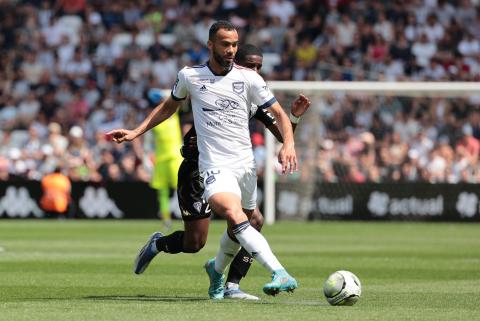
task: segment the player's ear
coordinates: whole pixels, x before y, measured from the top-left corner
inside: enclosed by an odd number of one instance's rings
[[[212,50],[213,46],[213,42],[209,39],[207,42],[207,46],[209,50]]]

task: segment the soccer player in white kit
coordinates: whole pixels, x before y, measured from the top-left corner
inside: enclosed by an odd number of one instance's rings
[[[209,296],[213,299],[223,299],[223,272],[242,246],[259,262],[272,273],[272,280],[262,288],[266,294],[275,295],[282,291],[292,291],[297,288],[297,281],[289,275],[274,255],[264,237],[249,224],[249,218],[256,206],[257,178],[248,125],[250,110],[253,104],[263,108],[268,108],[276,119],[284,141],[278,157],[284,173],[297,171],[297,163],[290,120],[267,87],[265,81],[253,70],[233,64],[238,45],[238,36],[236,28],[228,21],[218,21],[210,28],[208,44],[211,59],[204,65],[183,68],[178,74],[171,96],[154,109],[150,115],[134,130],[118,129],[108,133],[116,143],[132,140],[171,116],[178,108],[181,100],[185,99],[190,95],[197,134],[199,153],[199,167],[204,177],[205,197],[214,212],[226,218],[228,227],[222,237],[216,258],[208,261],[205,266],[210,279]]]

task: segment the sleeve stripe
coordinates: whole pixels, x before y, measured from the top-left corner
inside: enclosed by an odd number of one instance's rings
[[[257,107],[263,109],[267,108],[271,106],[278,101],[276,99],[275,97],[271,98],[270,100],[263,104]]]
[[[171,93],[171,95],[172,99],[176,101],[180,101],[186,99],[186,97],[182,98],[177,97],[173,94],[173,90]]]

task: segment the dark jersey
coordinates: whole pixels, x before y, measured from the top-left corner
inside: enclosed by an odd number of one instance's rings
[[[207,202],[203,198],[204,187],[203,183],[203,179],[200,174],[198,166],[198,159],[199,153],[196,141],[196,134],[195,127],[192,127],[185,135],[183,139],[183,145],[181,149],[181,153],[184,158],[178,172],[178,184],[177,191],[179,204],[182,214],[182,218],[186,221],[207,218],[212,214]],[[256,119],[263,123],[266,127],[270,127],[276,123],[274,118],[267,110],[259,108],[255,113],[252,118]]]

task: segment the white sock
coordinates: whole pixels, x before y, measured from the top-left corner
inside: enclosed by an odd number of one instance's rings
[[[235,236],[240,243],[253,257],[255,259],[272,273],[277,270],[284,269],[278,260],[272,252],[268,243],[266,239],[256,230],[249,224],[245,224],[242,226],[240,226],[242,223],[238,225],[240,227],[234,229]]]
[[[221,239],[220,244],[220,248],[215,259],[215,270],[219,273],[223,273],[228,265],[232,262],[235,256],[240,249],[240,244],[236,242],[231,239],[226,230]]]
[[[239,288],[239,284],[230,282],[226,282],[225,287],[225,288],[230,289],[237,289]]]

